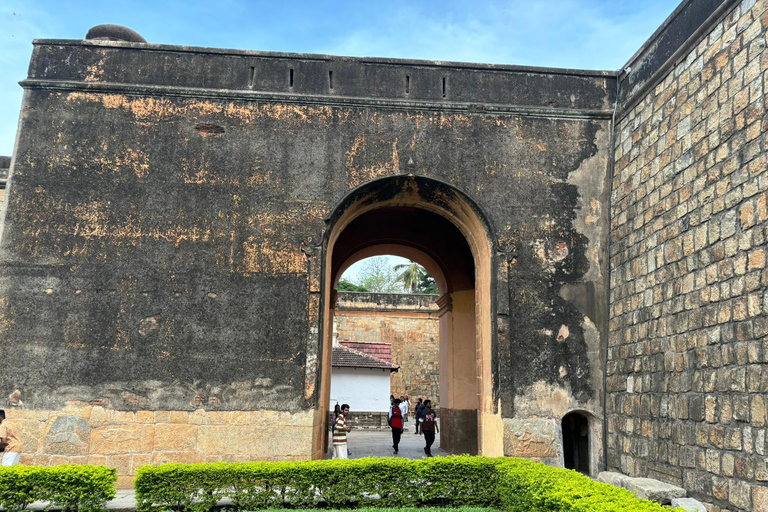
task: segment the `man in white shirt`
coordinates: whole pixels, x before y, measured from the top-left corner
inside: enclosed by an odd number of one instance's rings
[[[407,422],[407,416],[410,404],[412,403],[409,400],[407,395],[403,396],[401,396],[401,400],[399,406],[402,412],[403,420],[405,422]]]

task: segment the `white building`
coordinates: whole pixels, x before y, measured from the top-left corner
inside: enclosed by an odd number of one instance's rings
[[[399,367],[382,359],[373,356],[344,346],[334,346],[332,357],[331,391],[330,410],[337,404],[349,404],[353,412],[388,412],[390,405],[390,377],[392,372],[397,372]]]

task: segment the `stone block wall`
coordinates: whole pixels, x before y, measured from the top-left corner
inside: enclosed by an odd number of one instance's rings
[[[362,294],[348,292],[339,294],[335,317],[339,341],[350,341],[388,343],[392,347],[392,363],[400,366],[400,370],[391,374],[391,393],[397,396],[408,394],[413,403],[419,397],[430,398],[437,408],[439,395],[439,327],[438,308],[435,303],[436,296],[404,294]]]
[[[377,412],[357,412],[351,411],[347,418],[348,425],[355,430],[384,431],[391,430],[387,422],[387,413]],[[332,414],[329,414],[329,425],[332,425]]]
[[[118,411],[86,404],[74,403],[56,411],[6,408],[7,420],[19,429],[24,445],[21,463],[25,465],[98,464],[118,468],[118,488],[130,488],[137,469],[144,465],[177,462],[186,463],[209,462],[242,462],[256,460],[305,460],[311,455],[313,411],[304,411],[295,413],[275,411],[207,411],[200,409],[193,411]]]
[[[765,149],[768,141],[765,90],[768,68],[766,37],[768,1],[735,1],[656,84],[652,84],[617,118],[611,220],[610,335],[607,366],[608,468],[634,476],[648,476],[684,486],[692,496],[707,502],[709,511],[768,511],[768,424],[766,414],[768,386],[768,276],[766,260],[768,229],[768,175]]]

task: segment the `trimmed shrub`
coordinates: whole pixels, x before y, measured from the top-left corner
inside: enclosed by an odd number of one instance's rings
[[[106,509],[106,503],[116,495],[114,485],[117,479],[116,469],[99,466],[77,465],[63,465],[50,467],[24,466],[0,467],[0,505],[7,511],[12,512],[22,510],[35,501],[50,502],[53,507],[59,507],[67,511],[98,512]]]
[[[322,503],[330,508],[381,507],[454,506],[498,506],[498,483],[496,467],[503,459],[457,456],[412,461],[398,458],[373,458],[353,460],[192,464],[168,464],[155,467],[147,466],[140,468],[135,479],[137,509],[146,512],[155,507],[201,512],[209,510],[221,499],[230,498],[235,509],[244,510],[283,507],[315,508]]]
[[[551,467],[527,459],[510,459],[499,467],[500,476],[503,483],[500,490],[500,499],[503,509],[509,512],[669,512],[670,509],[653,502],[639,499],[625,489],[620,489],[605,483],[597,482],[575,471]]]
[[[523,459],[454,456],[417,460],[390,458],[373,458],[353,460],[192,464],[171,464],[141,467],[135,481],[137,507],[140,512],[148,512],[154,508],[202,512],[212,509],[220,499],[229,498],[235,510],[254,510],[266,508],[295,508],[310,509],[325,506],[334,509],[365,507],[378,508],[421,507],[425,506],[458,507],[465,506],[502,508],[508,512],[662,512],[671,510],[654,503],[636,498],[627,491],[594,481],[574,471],[556,468]]]

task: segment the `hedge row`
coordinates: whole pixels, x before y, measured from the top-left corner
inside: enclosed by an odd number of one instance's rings
[[[397,458],[373,458],[354,460],[189,464],[168,464],[155,467],[147,466],[140,468],[134,482],[138,511],[147,511],[156,507],[197,512],[209,511],[220,499],[230,498],[233,509],[244,510],[284,507],[314,508],[322,504],[331,508],[443,506],[498,506],[497,459],[460,456],[413,461]]]
[[[107,502],[114,498],[116,493],[114,485],[117,479],[116,469],[99,466],[75,465],[63,465],[50,467],[24,466],[0,467],[0,505],[5,511],[12,512],[22,510],[35,501],[50,502],[51,506],[68,511],[94,512],[105,510]]]
[[[681,509],[671,509],[650,501],[639,499],[625,489],[620,489],[608,484],[597,482],[577,472],[548,466],[524,459],[508,459],[499,466],[500,479],[503,483],[500,493],[501,506],[507,512],[627,512],[668,512]]]
[[[576,472],[552,467],[522,459],[456,456],[417,460],[386,458],[328,461],[189,464],[168,464],[155,467],[148,466],[140,468],[135,481],[137,507],[140,512],[169,508],[191,512],[210,511],[220,499],[230,499],[234,510],[250,510],[269,508],[344,508],[373,507],[377,508],[438,506],[449,507],[472,506],[502,508],[508,512],[670,512],[668,508],[635,497],[627,491],[594,481]]]

